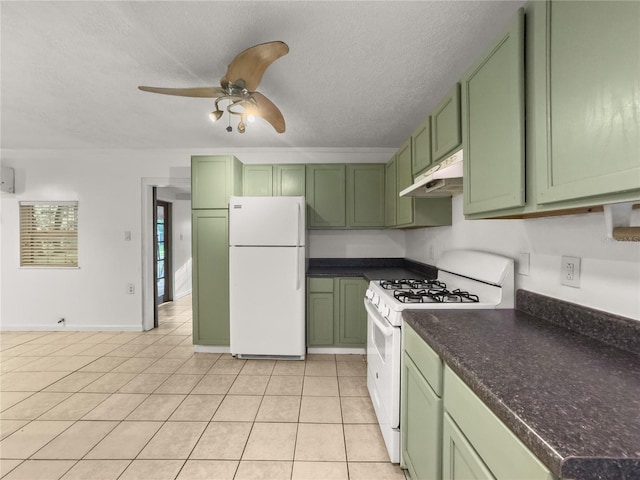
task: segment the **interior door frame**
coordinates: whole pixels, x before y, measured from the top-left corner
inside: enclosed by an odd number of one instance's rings
[[[153,239],[155,227],[153,223],[153,219],[155,207],[153,196],[153,187],[168,187],[173,186],[186,187],[190,187],[191,183],[191,178],[148,177],[143,177],[141,180],[141,202],[142,206],[141,217],[141,253],[142,251],[141,300],[141,329],[144,331],[154,329],[155,291],[154,285],[155,281],[153,259]]]
[[[165,209],[164,223],[165,265],[164,269],[165,273],[164,302],[173,301],[172,248],[173,248],[172,239],[172,203],[165,200],[161,200],[157,198],[157,187],[154,187],[154,218],[153,223],[156,230],[156,236],[154,236],[154,290],[156,309],[159,304],[159,298],[157,286],[158,275],[157,274],[158,255],[157,242],[157,214],[159,205]],[[154,322],[157,328],[157,311],[154,315]]]

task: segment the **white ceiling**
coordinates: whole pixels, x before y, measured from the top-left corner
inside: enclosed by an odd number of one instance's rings
[[[328,1],[256,1],[44,2],[1,2],[1,145],[3,149],[113,148],[356,147],[398,147],[502,30],[523,1],[468,1]],[[137,85],[169,87],[216,86],[234,56],[249,46],[278,39],[288,43],[291,52],[268,67],[258,90],[277,104],[286,119],[287,131],[280,135],[262,119],[248,126],[246,134],[226,133],[226,114],[223,123],[213,124],[206,117],[213,108],[212,100],[159,95],[138,91]]]

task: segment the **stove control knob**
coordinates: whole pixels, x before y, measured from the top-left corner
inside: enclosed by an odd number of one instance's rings
[[[379,305],[379,310],[381,314],[384,318],[388,318],[388,317],[390,313],[390,309],[385,303],[381,303],[380,307]]]
[[[378,295],[374,294],[371,300],[372,303],[376,306],[378,306],[380,302],[380,297]]]
[[[373,291],[367,288],[366,292],[365,293],[365,297],[370,300],[372,299],[374,295]]]

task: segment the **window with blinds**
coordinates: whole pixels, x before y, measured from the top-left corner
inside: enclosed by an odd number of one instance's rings
[[[78,267],[78,202],[20,202],[20,266],[55,267]]]

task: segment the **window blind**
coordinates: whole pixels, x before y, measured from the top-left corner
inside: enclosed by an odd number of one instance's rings
[[[20,266],[57,267],[78,267],[78,202],[20,202]]]

